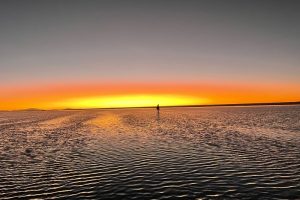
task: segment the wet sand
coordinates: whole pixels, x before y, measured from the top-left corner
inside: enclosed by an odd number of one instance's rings
[[[132,109],[61,111],[34,111],[0,112],[0,199],[138,199],[296,199],[300,199],[300,106],[256,106],[252,107],[168,108],[161,109],[159,116],[155,109]]]

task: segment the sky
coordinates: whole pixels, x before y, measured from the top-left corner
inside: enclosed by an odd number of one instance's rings
[[[300,101],[300,2],[296,0],[253,0],[249,1],[241,0],[125,0],[47,0],[29,0],[23,1],[5,0],[0,2],[0,110],[10,109],[43,108],[47,109],[60,108],[78,108],[138,106],[148,106],[159,103],[163,105],[239,103],[289,101]]]

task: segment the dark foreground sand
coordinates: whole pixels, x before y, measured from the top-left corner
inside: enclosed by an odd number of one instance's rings
[[[159,115],[152,109],[93,110],[77,111],[42,111],[0,112],[0,199],[36,198],[47,199],[198,199],[300,199],[300,106],[258,106],[251,107],[185,108],[163,108]]]

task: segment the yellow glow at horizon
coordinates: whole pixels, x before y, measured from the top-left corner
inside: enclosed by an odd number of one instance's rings
[[[191,105],[195,105],[204,104],[209,101],[206,99],[188,96],[174,95],[117,95],[115,96],[105,96],[91,97],[77,98],[69,99],[59,102],[54,103],[51,107],[59,108],[72,108],[76,109],[93,108],[110,108],[131,107],[142,107],[155,106],[159,104],[162,106],[168,106]]]

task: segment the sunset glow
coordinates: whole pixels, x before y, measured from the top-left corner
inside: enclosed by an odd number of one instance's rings
[[[110,108],[131,107],[147,107],[154,106],[159,103],[161,105],[168,106],[191,105],[196,105],[205,104],[209,102],[204,99],[194,97],[174,95],[150,95],[144,94],[146,95],[125,95],[94,97],[76,98],[72,99],[68,99],[64,101],[55,103],[53,105],[54,108],[68,108],[68,107],[77,109],[88,108]]]
[[[158,104],[162,106],[196,105],[217,104],[255,103],[282,102],[296,101],[300,99],[300,88],[292,85],[276,84],[252,84],[241,83],[223,84],[216,82],[201,83],[99,83],[59,85],[55,84],[41,85],[36,85],[12,88],[14,87],[2,88],[2,92],[0,95],[1,104],[0,105],[0,110],[8,110],[29,109],[33,108],[42,109],[64,109],[69,108],[73,109],[96,108],[142,107],[152,107]]]

